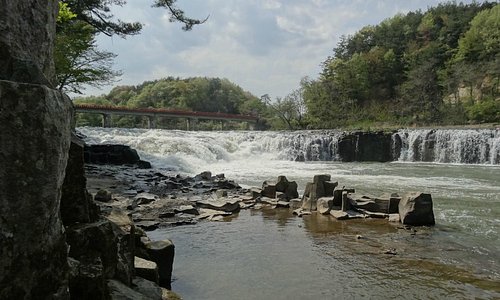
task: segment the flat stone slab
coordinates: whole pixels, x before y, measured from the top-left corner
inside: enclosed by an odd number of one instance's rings
[[[361,213],[349,210],[350,211],[343,212],[345,211],[336,210],[332,210],[331,209],[330,214],[338,220],[343,220],[361,218],[365,218],[365,215]]]
[[[199,201],[197,202],[197,206],[214,210],[229,212],[234,212],[239,210],[240,208],[239,202],[241,202],[237,199],[222,199],[214,201],[205,200]]]
[[[206,219],[211,220],[215,217],[220,216],[229,216],[233,214],[231,212],[227,212],[209,209],[201,209],[200,212],[199,217],[198,215],[197,219]]]
[[[182,213],[186,214],[199,215],[199,212],[194,206],[190,205],[182,205],[178,208],[174,209],[175,213]]]

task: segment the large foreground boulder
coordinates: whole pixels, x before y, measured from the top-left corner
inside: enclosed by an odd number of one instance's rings
[[[427,193],[413,192],[408,194],[404,195],[399,203],[399,211],[400,219],[403,224],[410,225],[418,226],[425,225],[435,225],[435,220],[433,210],[433,204],[431,195]]]
[[[70,142],[70,121],[72,117],[72,109],[70,100],[59,92],[41,85],[17,83],[0,79],[0,299],[59,299],[67,297],[67,279],[68,273],[67,258],[67,250],[59,211],[62,186]],[[11,17],[4,16],[5,11],[13,7],[22,11],[10,11],[21,20],[40,17],[34,6],[42,5],[33,1],[0,1],[0,66],[4,63],[5,48],[3,48],[5,30],[2,25]],[[37,45],[24,44],[25,49],[37,48]],[[12,40],[25,33],[14,32]],[[6,71],[0,67],[0,73]],[[40,14],[47,14],[46,10]],[[45,23],[43,27],[49,26]]]

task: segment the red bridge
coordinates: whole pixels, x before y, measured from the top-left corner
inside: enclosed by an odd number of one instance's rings
[[[148,108],[134,108],[85,104],[75,104],[74,107],[76,113],[90,113],[101,114],[103,117],[102,127],[111,127],[111,115],[130,115],[147,117],[149,128],[156,128],[156,117],[183,118],[187,120],[187,130],[194,129],[194,126],[198,120],[211,120],[230,121],[235,121],[246,122],[251,125],[257,123],[258,117],[250,115],[232,114],[213,112],[204,112],[188,111],[164,109]]]

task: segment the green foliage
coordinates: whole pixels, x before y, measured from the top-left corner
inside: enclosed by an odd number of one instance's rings
[[[108,94],[101,97],[88,97],[78,98],[74,103],[99,104],[103,105],[120,106],[135,108],[163,108],[177,110],[213,112],[220,112],[234,114],[250,114],[260,116],[268,116],[268,108],[260,99],[245,91],[240,87],[226,79],[198,77],[184,79],[169,77],[159,80],[145,82],[137,86],[118,86],[112,89]],[[126,116],[117,116],[112,119],[113,126],[124,127],[147,127],[147,119]],[[181,129],[185,128],[184,121],[164,118],[156,121],[158,127]],[[207,122],[198,123],[198,129],[209,129],[219,130],[221,126],[220,122]],[[91,125],[100,127],[100,123],[86,117],[86,113],[84,117],[80,117],[77,126]],[[235,128],[241,125],[228,123],[224,128]]]
[[[323,63],[323,70],[318,80],[309,80],[302,83],[304,99],[307,109],[306,119],[310,128],[366,126],[381,123],[387,124],[418,125],[476,122],[493,119],[481,108],[488,107],[481,98],[498,99],[500,71],[500,4],[486,2],[466,4],[450,2],[431,8],[426,12],[419,11],[396,15],[375,26],[367,26],[350,36],[343,36],[331,55]],[[464,100],[480,102],[466,110],[463,104]]]
[[[483,100],[473,104],[467,107],[466,109],[469,120],[470,120],[476,123],[496,123],[500,122],[500,100],[488,99],[483,99]]]
[[[67,3],[59,2],[59,11],[54,51],[54,59],[56,70],[57,89],[67,92],[80,93],[85,85],[98,86],[114,82],[114,78],[122,74],[112,69],[112,61],[116,55],[110,52],[102,51],[97,48],[95,38],[96,34],[94,28],[88,24],[78,19],[76,14],[71,11]]]

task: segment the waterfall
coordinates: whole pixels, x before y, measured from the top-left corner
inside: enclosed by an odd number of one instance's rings
[[[398,161],[411,162],[417,162],[421,161],[426,162],[453,163],[474,164],[500,164],[500,133],[499,129],[419,129],[413,130],[405,129],[394,133],[392,137],[393,147],[393,155]]]
[[[83,127],[78,129],[87,136],[86,143],[97,144],[111,143],[128,145],[138,150],[144,157],[155,165],[168,166],[180,166],[179,168],[189,170],[219,162],[253,161],[257,162],[272,161],[387,161],[456,163],[479,164],[500,164],[500,130],[490,129],[475,130],[471,129],[434,129],[400,130],[394,133],[378,132],[345,132],[332,130],[316,131],[247,131],[209,132],[148,129],[100,128]]]

